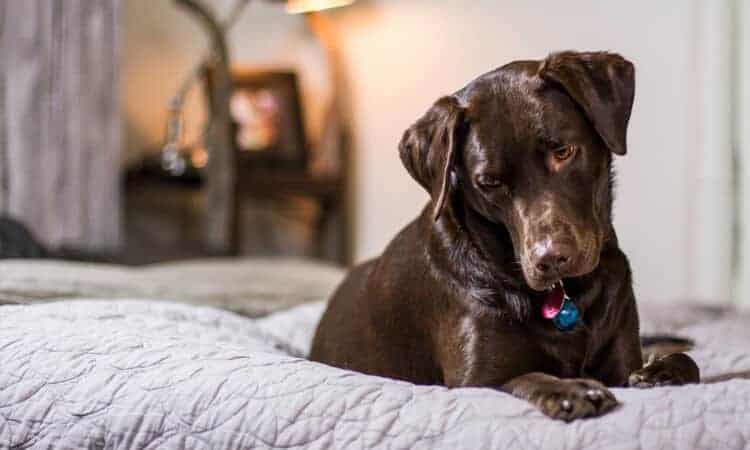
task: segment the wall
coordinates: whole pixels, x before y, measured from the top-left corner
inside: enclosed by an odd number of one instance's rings
[[[709,205],[710,214],[719,214],[713,223],[695,223],[704,216],[705,200],[693,206],[693,196],[699,186],[717,195],[715,203],[727,202],[726,179],[715,179],[727,155],[720,95],[711,84],[723,80],[723,59],[717,64],[711,59],[723,56],[710,54],[712,42],[720,39],[725,2],[661,1],[602,2],[593,0],[569,2],[543,2],[476,0],[472,1],[382,0],[346,10],[342,18],[354,94],[358,158],[357,172],[358,212],[357,255],[359,260],[378,254],[394,233],[414,216],[427,197],[400,166],[395,147],[402,132],[440,95],[452,92],[477,75],[516,58],[542,58],[550,51],[564,49],[603,49],[617,51],[631,59],[637,67],[637,94],[629,132],[629,155],[616,161],[619,177],[615,219],[622,246],[631,258],[638,297],[659,300],[693,297],[709,300],[725,300],[729,297],[728,242],[711,237],[727,229],[728,219],[722,205]],[[720,114],[705,131],[703,109]],[[713,162],[715,154],[718,161],[706,170],[694,166]],[[705,67],[720,67],[706,73]],[[708,36],[709,44],[700,44]]]
[[[734,299],[745,308],[750,308],[750,124],[750,2],[742,0],[736,0],[738,21],[735,28],[738,40],[737,45],[739,60],[736,76],[738,95],[736,127],[736,137],[739,150],[740,186],[738,197],[739,214],[738,219],[740,238],[739,248],[740,248]]]
[[[172,1],[128,0],[123,4],[125,25],[123,57],[124,61],[122,86],[126,132],[125,136],[126,160],[135,161],[142,153],[157,150],[163,145],[166,125],[168,103],[188,74],[205,55],[208,44],[207,35],[191,15],[187,14]],[[286,15],[282,6],[254,0],[249,5],[229,33],[228,40],[230,54],[236,64],[291,69],[298,72],[303,96],[306,100],[303,105],[308,134],[312,140],[317,137],[323,110],[330,92],[327,82],[325,61],[321,58],[322,51],[311,37],[302,16]],[[205,107],[200,84],[195,84],[186,100],[185,113],[185,142],[194,142],[201,134],[205,118]],[[212,0],[212,4],[219,18],[225,18],[234,4],[234,0]]]
[[[396,147],[400,134],[440,96],[455,91],[475,76],[515,59],[541,58],[551,51],[565,49],[613,50],[631,59],[637,66],[637,94],[629,132],[629,155],[617,160],[619,187],[614,217],[622,245],[632,260],[636,291],[640,298],[660,300],[690,298],[719,301],[729,297],[729,188],[726,174],[728,149],[727,98],[723,85],[728,71],[724,28],[729,0],[706,1],[692,0],[609,2],[589,0],[533,2],[518,0],[368,0],[361,0],[354,6],[330,13],[340,28],[352,91],[356,152],[356,259],[361,260],[377,255],[401,227],[414,217],[428,197],[399,164]],[[129,125],[133,132],[128,147],[132,150],[158,145],[162,135],[166,100],[197,55],[194,50],[205,47],[205,36],[169,2],[127,1],[128,28],[126,54],[126,91]],[[328,93],[319,55],[299,16],[285,16],[279,7],[254,2],[229,39],[236,61],[291,66],[301,71],[307,116],[313,119],[308,129],[314,139],[319,123],[320,99]],[[196,104],[191,113],[195,122],[200,120],[200,106]],[[216,1],[218,9],[228,10],[229,0]]]

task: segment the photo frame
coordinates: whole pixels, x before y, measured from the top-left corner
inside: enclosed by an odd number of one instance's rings
[[[250,68],[232,68],[233,89],[230,99],[230,114],[233,126],[233,141],[239,165],[263,168],[305,169],[308,161],[308,147],[305,132],[298,78],[296,72],[284,70],[258,70]]]

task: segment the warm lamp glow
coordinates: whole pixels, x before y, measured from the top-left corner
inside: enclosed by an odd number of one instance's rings
[[[294,14],[311,12],[334,8],[352,4],[356,0],[287,0],[286,11],[291,14]]]

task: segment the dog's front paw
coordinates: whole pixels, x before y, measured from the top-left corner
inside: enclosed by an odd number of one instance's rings
[[[583,418],[603,415],[616,407],[618,403],[613,394],[602,384],[594,380],[586,379],[565,379],[551,385],[546,386],[537,392],[535,403],[543,413],[552,418],[567,421]]]
[[[628,383],[629,387],[644,388],[681,385],[700,382],[700,375],[698,367],[692,359],[687,355],[683,353],[676,353],[656,360],[648,364],[641,369],[634,372],[629,376]]]

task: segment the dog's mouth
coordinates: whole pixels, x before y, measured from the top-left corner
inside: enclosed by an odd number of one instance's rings
[[[582,261],[570,270],[563,273],[557,271],[553,271],[542,274],[531,265],[527,264],[522,265],[522,273],[527,285],[533,290],[537,292],[546,292],[555,288],[562,283],[564,279],[576,278],[584,276],[594,271],[598,265],[600,259],[596,258],[589,260]]]
[[[524,275],[527,283],[532,290],[539,292],[546,292],[555,289],[558,284],[562,282],[563,277],[559,275],[554,276],[540,277],[530,277],[526,275],[526,271],[524,271]]]
[[[600,258],[600,247],[595,240],[584,241],[583,245],[576,245],[575,250],[567,253],[568,258],[564,264],[549,263],[549,259],[531,258],[533,247],[524,248],[519,260],[519,265],[526,284],[533,290],[539,292],[544,292],[554,288],[565,279],[582,277],[592,272],[598,267]]]
[[[567,274],[563,274],[556,270],[550,270],[546,272],[543,272],[537,269],[532,261],[524,255],[522,255],[520,263],[520,272],[526,284],[533,290],[537,292],[545,292],[554,288],[557,284],[561,282],[563,278],[568,276]]]

